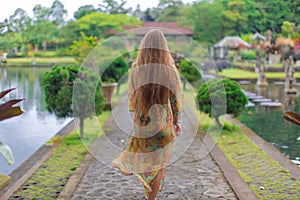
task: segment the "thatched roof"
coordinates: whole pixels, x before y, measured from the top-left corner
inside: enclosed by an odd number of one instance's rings
[[[237,48],[241,46],[242,45],[246,47],[250,47],[250,44],[241,39],[239,36],[228,36],[224,38],[213,46],[216,47],[222,47]]]

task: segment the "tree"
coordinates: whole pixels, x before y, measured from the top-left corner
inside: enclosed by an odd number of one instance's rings
[[[127,8],[129,9],[124,8],[124,5],[128,2],[125,0],[121,0],[120,4],[115,0],[103,0],[103,2],[102,4],[98,4],[99,6],[99,11],[108,14],[126,14],[131,11],[132,8]]]
[[[243,110],[248,101],[248,99],[240,88],[239,84],[235,81],[229,79],[228,77],[224,79],[210,79],[207,83],[203,83],[199,88],[196,98],[198,105],[198,109],[203,112],[209,114],[209,116],[214,118],[219,126],[221,126],[219,119],[220,116],[224,114],[233,114],[234,118]],[[224,101],[223,97],[227,97]],[[226,108],[223,107],[226,106]]]
[[[291,6],[289,2],[288,1],[274,0],[272,1],[262,1],[260,2],[261,6],[264,10],[264,24],[265,30],[269,30],[268,29],[272,30],[272,32],[279,33],[281,30],[281,26],[284,20],[285,21],[291,21],[293,20],[293,16],[291,10]],[[299,16],[295,17],[296,18]]]
[[[89,53],[98,45],[98,38],[94,36],[90,36],[88,37],[82,32],[81,31],[82,39],[84,40],[73,41],[73,43],[69,48],[67,51],[68,54],[74,57],[76,61],[78,61],[79,64],[81,64]]]
[[[231,0],[233,1],[228,1],[226,6],[225,4],[225,8],[227,8],[222,12],[224,18],[223,23],[225,34],[226,35],[236,35],[236,34],[244,31],[246,27],[247,23],[247,16],[245,12],[246,10],[246,6],[244,1],[240,0]],[[227,0],[223,1],[226,2],[226,1]]]
[[[8,20],[10,32],[11,31],[17,33],[22,33],[28,26],[28,22],[29,24],[31,20],[27,13],[23,9],[19,8],[17,8],[14,13],[14,14],[9,17],[9,22]]]
[[[128,72],[129,68],[128,63],[124,60],[125,59],[121,56],[117,58],[111,63],[110,63],[106,69],[102,66],[100,66],[101,69],[105,69],[102,74],[101,77],[102,81],[105,82],[114,82],[123,81],[125,80],[120,80],[122,76],[126,74]],[[118,84],[117,89],[117,94],[119,93],[120,85],[121,84]]]
[[[182,1],[180,0],[160,0],[159,8],[160,7],[162,7],[162,11],[163,10],[157,20],[158,21],[177,21],[177,22],[181,20],[182,18],[182,8],[184,5]]]
[[[159,0],[159,2],[158,7],[164,9],[168,7],[170,7],[183,6],[183,4],[182,0]]]
[[[123,26],[128,25],[136,25],[140,22],[134,17],[125,15],[126,14],[108,14],[97,12],[93,12],[79,19],[77,22],[81,30],[88,36],[97,36],[98,38],[102,38],[106,36],[106,32],[110,30],[121,31],[123,30]]]
[[[180,21],[182,18],[182,8],[184,5],[184,3],[180,0],[160,0],[158,6],[159,9],[161,9],[161,11],[157,21]]]
[[[52,5],[50,9],[50,17],[52,22],[56,25],[58,26],[56,27],[60,27],[64,21],[64,18],[66,14],[67,16],[67,11],[64,7],[64,6],[59,0],[55,0]]]
[[[188,60],[183,59],[180,63],[180,68],[179,66],[180,72],[180,73],[185,79],[183,81],[183,88],[186,89],[186,81],[187,81],[192,84],[196,81],[201,79],[201,75],[200,73],[192,62],[186,61]]]
[[[82,36],[81,35],[80,27],[76,21],[69,21],[67,24],[61,27],[59,32],[58,35],[58,36],[61,40],[64,45],[64,46],[68,46],[72,45],[74,41],[80,40]]]
[[[43,80],[43,86],[45,93],[47,108],[49,111],[55,113],[59,117],[75,116],[79,118],[80,122],[80,135],[83,139],[84,135],[84,119],[91,116],[94,110],[97,115],[101,114],[102,110],[104,106],[104,99],[101,92],[101,83],[98,75],[94,73],[91,69],[84,67],[79,68],[79,66],[72,65],[70,66],[57,66],[53,67],[51,71],[45,73]]]
[[[289,4],[290,4],[290,8],[292,15],[292,19],[294,23],[299,24],[300,24],[300,20],[298,16],[299,16],[300,10],[300,0],[288,0]]]
[[[184,10],[184,24],[192,28],[195,33],[194,38],[198,40],[203,42],[203,41],[211,43],[215,43],[224,37],[223,23],[222,18],[223,20],[223,14],[222,14],[225,9],[222,3],[215,1],[212,3],[208,0],[196,2],[195,3],[187,6]]]
[[[286,37],[291,36],[291,35],[293,32],[295,25],[296,24],[288,21],[283,21],[283,23],[281,27],[281,31],[284,36]]]
[[[38,4],[33,9],[34,15],[34,19],[32,27],[30,31],[32,35],[31,42],[35,44],[35,49],[37,52],[39,45],[44,44],[44,50],[46,50],[47,46],[45,45],[47,40],[48,41],[53,39],[53,33],[56,29],[55,25],[51,22],[50,18],[51,14],[51,9]]]
[[[74,18],[78,20],[79,19],[83,17],[88,14],[92,13],[93,12],[97,12],[97,8],[96,10],[93,5],[86,5],[79,7],[77,11],[75,12],[74,13]]]
[[[259,7],[259,2],[257,2],[253,0],[243,0],[245,3],[245,8],[246,8],[244,12],[247,18],[247,24],[245,28],[245,32],[247,33],[251,33],[260,32],[260,33],[265,32],[265,27],[264,29],[263,22],[264,10]]]
[[[154,7],[152,8],[147,8],[145,12],[144,11],[143,21],[156,21],[158,18],[161,12],[161,9]]]
[[[132,13],[132,17],[133,16],[142,21],[143,21],[144,15],[144,14],[140,7],[140,3],[139,5],[138,3],[135,9]]]

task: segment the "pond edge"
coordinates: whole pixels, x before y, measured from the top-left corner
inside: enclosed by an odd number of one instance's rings
[[[31,176],[52,154],[60,145],[63,142],[61,141],[52,146],[50,146],[45,144],[41,146],[38,150],[27,159],[18,167],[12,172],[8,175],[11,177],[11,182],[0,191],[0,196],[2,200],[7,199],[25,183]],[[59,136],[63,136],[67,135],[76,129],[74,120],[73,119],[67,124],[52,137]]]
[[[263,139],[248,127],[245,125],[240,121],[239,120],[228,115],[226,115],[226,119],[230,120],[230,121],[238,126],[243,134],[246,136],[255,144],[262,150],[269,155],[272,159],[276,161],[282,166],[289,171],[294,178],[300,181],[300,167],[293,163],[290,159],[285,156],[278,150],[270,144]]]

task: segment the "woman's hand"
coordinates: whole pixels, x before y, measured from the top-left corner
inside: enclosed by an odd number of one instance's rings
[[[181,134],[182,128],[181,130],[181,125],[179,123],[175,123],[177,124],[174,124],[174,128],[176,136],[179,136]]]

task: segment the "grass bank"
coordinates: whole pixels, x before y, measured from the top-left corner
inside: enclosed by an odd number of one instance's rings
[[[258,78],[258,73],[245,70],[232,68],[228,68],[230,69],[225,69],[220,72],[219,75],[223,77],[226,77],[236,79],[254,79]],[[267,79],[285,79],[285,73],[283,72],[267,72],[266,75]],[[295,78],[300,78],[300,72],[296,72],[294,75],[295,75]]]
[[[256,61],[254,60],[253,62],[241,61],[236,61],[232,63],[233,67],[235,64],[236,66],[251,67],[255,68],[256,67],[256,63],[255,63]],[[284,65],[281,63],[275,63],[277,64],[273,64],[272,67],[279,68],[280,68]],[[268,67],[268,64],[266,64],[266,67]],[[294,64],[294,68],[296,65],[297,64]]]
[[[47,58],[39,57],[35,57],[33,58],[8,58],[7,60],[7,64],[10,65],[32,65],[34,62],[36,65],[43,64],[48,64],[52,63],[59,64],[64,64],[68,63],[73,64],[77,63],[75,59],[71,57],[51,57]]]
[[[220,136],[215,122],[215,121],[206,114],[202,112],[194,111],[193,113],[197,116],[201,124],[200,133],[206,133],[209,129],[212,137],[227,158],[237,170],[240,175],[245,182],[248,183],[250,188],[259,199],[287,199],[296,200],[300,199],[300,195],[299,190],[300,186],[300,182],[292,176],[290,172],[281,165],[262,150],[240,130],[238,126],[223,118],[221,121],[226,121]],[[190,106],[195,104],[194,97],[194,92],[192,89],[184,91],[186,103]]]
[[[206,132],[209,127],[212,130],[211,135],[217,143],[219,147],[237,170],[240,175],[249,185],[251,189],[259,199],[300,199],[300,195],[299,190],[300,186],[300,182],[293,177],[290,172],[283,167],[262,150],[238,129],[240,128],[228,121],[225,122],[221,135],[219,135],[213,131],[216,125],[205,113],[200,113],[199,119],[202,125],[202,132]]]
[[[18,191],[13,194],[12,199],[53,199],[57,198],[75,169],[77,168],[88,151],[86,147],[89,147],[95,139],[95,138],[99,137],[104,133],[102,129],[109,116],[111,112],[109,111],[104,111],[100,116],[85,120],[85,138],[82,142],[79,137],[77,130],[74,131],[70,134],[62,138],[58,137],[55,137],[48,142],[48,145],[51,145],[56,142],[61,142],[60,146],[59,146],[46,162],[34,173]]]

